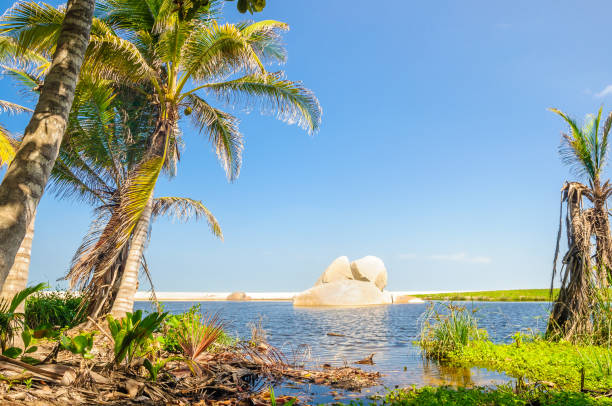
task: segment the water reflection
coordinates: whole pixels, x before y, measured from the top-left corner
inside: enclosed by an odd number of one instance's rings
[[[505,375],[478,368],[455,368],[433,362],[424,361],[419,350],[413,343],[418,337],[419,318],[426,308],[426,304],[415,304],[346,308],[295,308],[289,302],[201,302],[202,311],[219,312],[222,318],[229,323],[229,332],[235,336],[250,337],[249,323],[256,322],[261,318],[270,343],[283,350],[290,359],[304,359],[311,367],[326,363],[338,366],[349,365],[374,353],[374,365],[362,365],[364,369],[383,373],[383,384],[387,387],[418,385],[443,385],[462,386],[485,385],[503,382],[508,379]],[[512,334],[519,330],[544,328],[548,304],[538,303],[526,303],[489,302],[475,304],[480,326],[488,330],[491,339],[496,342],[510,342]],[[195,303],[179,302],[164,303],[166,310],[176,313],[185,311]],[[139,302],[136,307],[147,309],[151,305]]]

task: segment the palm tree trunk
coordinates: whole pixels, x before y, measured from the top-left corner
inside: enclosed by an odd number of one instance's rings
[[[140,268],[142,255],[146,246],[147,238],[152,212],[153,198],[151,196],[135,228],[122,276],[117,295],[112,306],[111,313],[116,318],[125,316],[125,312],[132,312],[134,303],[134,299],[138,286],[138,276]]]
[[[27,229],[25,237],[22,242],[16,255],[15,260],[11,268],[0,293],[0,298],[10,302],[16,293],[26,288],[28,279],[32,243],[34,235],[34,229],[35,217],[33,217]],[[17,309],[18,312],[24,312],[26,303],[22,302]]]
[[[88,45],[95,0],[69,0],[66,13],[49,72],[45,80],[36,108],[30,121],[25,130],[22,142],[0,186],[0,289],[2,288],[12,266],[27,229],[32,220],[57,157],[74,97],[74,92],[86,49]]]

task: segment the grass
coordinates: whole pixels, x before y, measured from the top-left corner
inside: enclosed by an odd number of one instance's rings
[[[512,376],[525,378],[531,382],[542,381],[553,383],[557,389],[575,391],[580,391],[581,371],[584,367],[585,379],[584,387],[593,390],[608,390],[612,385],[612,376],[610,372],[610,352],[608,348],[595,346],[577,345],[566,342],[553,342],[540,339],[518,339],[514,344],[495,344],[487,340],[474,341],[449,355],[448,359],[454,363],[467,366],[479,366],[507,373]]]
[[[446,405],[471,406],[510,406],[529,405],[552,406],[579,406],[602,405],[612,405],[612,400],[608,398],[596,399],[580,392],[552,392],[530,391],[517,394],[513,392],[512,388],[505,386],[494,390],[489,388],[461,388],[455,389],[447,387],[429,387],[392,390],[382,398],[367,404],[418,406],[442,406]],[[351,402],[352,405],[363,405],[365,402]]]
[[[475,310],[471,311],[462,306],[457,306],[453,304],[438,304],[434,303],[429,306],[424,314],[421,318],[421,335],[419,343],[426,356],[437,359],[445,359],[449,354],[457,351],[467,345],[472,341],[487,338],[486,331],[479,329],[476,317],[474,316]]]
[[[414,296],[427,300],[469,301],[550,301],[549,289],[522,289],[520,290],[508,290],[482,291],[451,293],[430,294],[416,295]],[[558,289],[554,289],[555,298],[558,293]]]

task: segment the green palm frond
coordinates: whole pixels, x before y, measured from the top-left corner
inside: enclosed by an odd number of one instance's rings
[[[84,68],[92,73],[119,83],[128,84],[136,84],[149,81],[153,81],[157,82],[155,78],[155,73],[134,43],[113,34],[109,34],[102,36],[92,36],[90,40],[90,45],[86,53],[85,59]]]
[[[217,78],[239,71],[253,72],[258,71],[265,71],[262,63],[254,49],[250,46],[248,39],[243,36],[238,27],[232,24],[219,25],[215,20],[209,24],[200,23],[194,26],[191,34],[185,42],[182,52],[181,59],[182,69],[185,71],[179,89],[190,79],[201,81]]]
[[[187,104],[193,111],[190,117],[197,128],[208,137],[215,150],[217,156],[223,166],[229,180],[233,180],[237,178],[239,174],[242,161],[243,137],[238,128],[238,119],[231,115],[211,106],[198,96],[190,93],[187,97]]]
[[[7,66],[3,66],[4,74],[9,77],[21,87],[21,91],[27,96],[37,99],[38,94],[37,94],[43,83],[42,78],[33,73],[30,69],[19,68]]]
[[[282,39],[280,32],[289,30],[288,24],[282,22],[271,20],[265,20],[249,24],[239,25],[242,34],[257,53],[262,60],[270,62],[282,63],[286,63],[287,53],[285,47],[283,46]]]
[[[205,88],[214,92],[217,97],[228,103],[241,103],[250,106],[259,103],[264,113],[270,110],[275,111],[278,118],[288,123],[296,123],[301,127],[312,133],[318,130],[321,120],[322,110],[314,93],[298,82],[294,82],[283,79],[281,73],[267,73],[265,74],[254,74],[226,82],[207,84]]]
[[[54,48],[62,26],[65,10],[56,8],[48,4],[31,1],[25,1],[17,3],[5,13],[0,22],[0,33],[4,33],[16,37],[19,46],[22,51],[27,50],[38,52],[45,52],[51,54]]]
[[[188,221],[193,218],[197,221],[204,216],[207,220],[211,230],[214,235],[222,240],[223,236],[221,229],[214,215],[205,207],[201,201],[188,198],[178,197],[159,197],[154,199],[152,215],[155,217],[164,216],[170,216],[184,222]]]
[[[29,49],[23,49],[19,44],[17,40],[7,35],[0,35],[0,60],[2,63],[21,66],[27,66],[32,65],[36,66],[45,65],[49,63],[48,59],[42,54]]]
[[[557,114],[563,118],[570,127],[570,134],[563,134],[562,143],[560,150],[563,162],[569,166],[578,175],[583,175],[592,180],[598,177],[600,169],[596,165],[594,158],[595,149],[588,134],[581,129],[574,120],[560,110],[551,108],[549,110]],[[588,130],[593,124],[588,124],[584,127]]]

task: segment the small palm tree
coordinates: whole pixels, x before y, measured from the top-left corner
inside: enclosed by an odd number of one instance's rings
[[[548,329],[550,333],[560,334],[569,339],[588,332],[591,322],[591,314],[595,291],[608,289],[612,259],[612,239],[608,215],[607,201],[612,192],[609,181],[603,181],[601,177],[608,158],[608,143],[610,128],[612,124],[611,112],[600,129],[602,109],[600,108],[597,114],[588,116],[582,128],[566,114],[556,109],[550,109],[563,118],[570,128],[569,134],[563,134],[562,145],[560,151],[564,162],[572,167],[574,173],[586,180],[586,184],[575,182],[566,182],[562,190],[562,200],[567,206],[567,225],[568,253],[564,256],[561,272],[561,289],[552,311]],[[561,230],[560,222],[553,272],[553,283],[557,273],[556,266]],[[593,247],[595,252],[593,264],[592,259]]]

